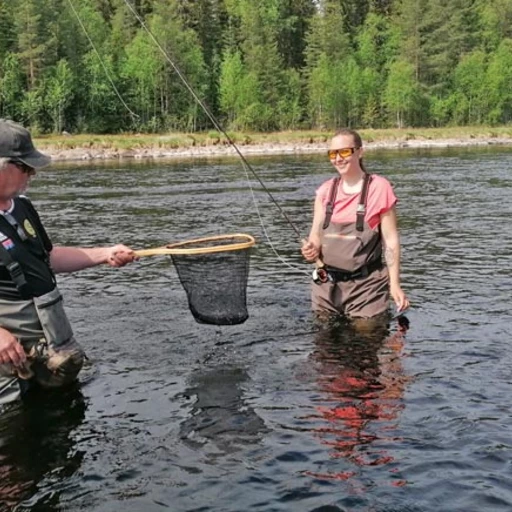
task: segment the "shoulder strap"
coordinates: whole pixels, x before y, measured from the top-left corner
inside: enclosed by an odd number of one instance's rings
[[[16,286],[22,298],[31,298],[32,296],[29,290],[29,287],[22,269],[18,262],[13,259],[10,254],[8,248],[7,250],[1,242],[0,244],[0,261],[6,268],[10,275],[12,280]]]
[[[356,231],[364,231],[364,220],[366,212],[366,204],[368,193],[369,185],[372,178],[370,174],[366,173],[365,174],[364,180],[361,192],[360,200],[357,207],[356,216]]]
[[[337,193],[339,183],[341,178],[339,176],[334,178],[331,186],[329,200],[326,206],[324,221],[322,228],[325,229],[329,226],[332,216],[333,212],[333,208]]]

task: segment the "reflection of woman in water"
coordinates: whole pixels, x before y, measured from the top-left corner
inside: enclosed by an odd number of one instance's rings
[[[391,335],[383,323],[370,327],[367,331],[348,325],[323,326],[316,339],[316,349],[312,357],[318,363],[319,385],[322,391],[322,404],[317,406],[315,418],[323,425],[315,429],[323,443],[332,447],[332,458],[345,458],[358,467],[383,465],[393,461],[392,455],[371,446],[380,441],[389,442],[389,431],[393,429],[402,406],[401,400],[407,380],[403,373],[401,361],[405,333],[408,327],[408,320],[402,316],[397,331]],[[309,473],[316,477],[323,478],[346,479],[356,472],[349,470],[339,472]]]
[[[50,489],[46,493],[42,481],[58,470],[70,476],[80,467],[83,453],[73,450],[74,443],[71,433],[84,421],[86,406],[84,398],[78,388],[73,387],[64,392],[54,393],[50,392],[40,393],[34,392],[24,403],[12,406],[1,415],[0,422],[0,511],[11,510],[27,499],[34,498],[35,493],[50,494]],[[45,502],[45,511],[60,510],[58,506],[54,508]],[[34,507],[39,504],[31,502]],[[55,496],[55,490],[51,494]]]

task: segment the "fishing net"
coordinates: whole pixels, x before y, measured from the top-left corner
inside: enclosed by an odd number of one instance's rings
[[[219,325],[233,325],[243,323],[248,317],[246,294],[249,270],[250,254],[250,249],[255,243],[253,236],[242,234],[233,234],[199,239],[166,245],[165,247],[134,252],[138,256],[161,255],[165,254],[170,255],[177,272],[179,279],[187,295],[189,308],[196,321],[200,323]]]

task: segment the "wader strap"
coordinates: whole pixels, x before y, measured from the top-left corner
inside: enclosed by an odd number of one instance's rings
[[[3,212],[2,214],[3,216],[6,220],[16,231],[21,240],[24,241],[28,239],[27,235],[24,230],[18,223],[11,213],[7,212]]]
[[[368,193],[369,185],[371,181],[371,174],[365,173],[364,181],[363,183],[360,200],[358,205],[356,213],[356,231],[364,231],[364,222],[366,211],[366,204]]]
[[[326,207],[324,222],[322,227],[325,231],[329,225],[332,217],[333,212],[333,208],[340,180],[340,177],[335,177],[331,186],[329,200]]]
[[[23,299],[33,298],[29,290],[29,287],[22,269],[18,262],[14,261],[9,252],[3,245],[4,244],[0,243],[0,262],[5,266],[18,290]]]

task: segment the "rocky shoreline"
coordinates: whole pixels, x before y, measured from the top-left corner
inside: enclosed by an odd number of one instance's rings
[[[237,156],[235,149],[226,143],[222,145],[199,146],[176,148],[152,147],[132,149],[98,148],[83,147],[85,148],[61,149],[48,147],[41,150],[52,157],[53,161],[81,161],[131,159],[148,159],[201,158],[231,156]],[[365,143],[365,150],[382,149],[395,149],[409,148],[413,149],[505,145],[512,145],[512,138],[501,137],[475,138],[435,139],[384,140]],[[322,153],[327,150],[328,143],[294,143],[236,144],[242,155],[265,155]]]

